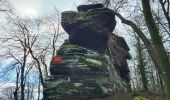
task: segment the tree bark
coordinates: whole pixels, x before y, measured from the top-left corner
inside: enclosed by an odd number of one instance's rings
[[[139,37],[136,37],[137,43],[136,47],[137,49],[137,54],[138,66],[141,77],[143,88],[145,91],[148,91],[148,81],[147,81],[145,68],[144,61],[142,54],[142,50],[141,46],[140,39]]]
[[[144,34],[137,26],[136,24],[131,21],[126,19],[118,13],[113,11],[114,14],[118,17],[119,17],[122,22],[123,23],[128,25],[131,26],[131,27],[140,38],[143,42],[147,49],[148,53],[152,59],[154,63],[154,64],[158,70],[161,76],[162,76],[162,72],[160,71],[160,67],[158,66],[160,66],[157,59],[156,55],[152,46],[150,42]]]
[[[159,1],[160,3],[165,17],[168,23],[169,28],[170,30],[170,19],[169,10],[170,4],[169,0],[164,0],[166,1],[160,0]],[[165,6],[166,7],[165,3],[167,3],[167,10],[166,10]]]
[[[16,75],[17,73],[16,78],[16,85],[14,93],[13,92],[14,98],[16,100],[18,100],[18,93],[19,85],[19,81],[20,69],[18,67],[16,70]]]
[[[166,100],[170,100],[170,76],[169,78],[170,74],[170,63],[168,55],[167,55],[161,39],[161,37],[160,37],[158,28],[157,28],[152,15],[150,4],[150,0],[142,0],[143,12],[145,19],[146,24],[148,28],[151,38],[154,48],[154,50],[156,54],[156,56],[160,65],[160,68],[163,75],[165,86]]]
[[[23,63],[21,67],[21,100],[25,100],[25,73],[26,59],[27,56],[26,53],[27,52],[25,46],[24,49],[24,58],[22,59],[24,59]]]
[[[32,57],[37,63],[39,74],[40,80],[43,87],[45,86],[43,85],[45,85],[43,76],[41,67],[40,62],[38,59],[38,58],[35,57],[33,53],[33,52],[29,46],[28,48]]]

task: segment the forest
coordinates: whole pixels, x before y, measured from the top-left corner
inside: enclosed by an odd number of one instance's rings
[[[57,5],[52,7],[54,8],[48,12],[48,14],[36,16],[24,16],[18,11],[17,6],[12,0],[0,0],[0,87],[0,100],[49,100],[47,99],[43,99],[43,92],[46,87],[46,78],[50,76],[52,72],[51,72],[50,68],[51,64],[51,60],[58,54],[58,50],[62,48],[62,44],[69,38],[69,34],[65,32],[61,25],[62,15],[63,10],[59,9]],[[118,90],[113,97],[108,97],[110,98],[106,100],[125,100],[126,97],[128,100],[170,100],[170,0],[77,0],[78,4],[71,2],[72,7],[76,8],[79,4],[103,4],[105,7],[110,9],[115,16],[116,20],[116,26],[113,33],[124,38],[130,50],[131,59],[128,59],[129,76],[130,90],[122,92],[123,91]],[[76,9],[70,8],[66,10],[72,10],[76,11]],[[81,99],[68,99],[69,100],[81,100]],[[66,6],[63,1],[63,9]],[[56,0],[56,3],[63,0]],[[93,99],[96,100],[104,100],[106,99]],[[118,81],[120,78],[114,78]],[[61,60],[59,57],[56,61]],[[42,7],[46,9],[46,5]],[[69,0],[72,1],[77,1],[75,0]],[[64,99],[58,99],[61,100],[66,100]],[[88,100],[86,99],[82,99],[83,100]],[[124,99],[121,98],[125,97]],[[23,10],[24,13],[24,7]]]

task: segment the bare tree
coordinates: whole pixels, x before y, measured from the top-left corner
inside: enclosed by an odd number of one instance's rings
[[[4,13],[10,12],[11,13],[13,8],[9,0],[0,0],[0,12],[6,12]]]
[[[126,7],[126,4],[127,3],[123,3],[125,1],[123,0],[122,2],[123,4],[123,7],[122,4],[118,4],[120,9],[119,10],[115,9],[113,12],[121,21],[123,23],[131,27],[140,38],[143,42],[146,47],[149,54],[153,61],[161,76],[163,77],[164,81],[164,88],[166,92],[166,94],[167,100],[169,100],[170,98],[170,83],[169,79],[170,74],[169,69],[170,71],[170,63],[169,58],[167,52],[168,52],[165,46],[164,45],[163,39],[160,32],[153,15],[153,11],[152,7],[154,7],[155,6],[151,5],[152,1],[150,0],[146,0],[136,1],[140,6],[143,20],[145,24],[144,23],[145,27],[146,28],[141,30],[135,22],[130,20],[126,20],[128,19],[124,17],[117,11],[124,11],[128,9],[130,11],[126,14],[131,16],[127,16],[125,17],[131,18],[132,11],[127,8],[131,8],[135,7],[131,5]],[[166,8],[166,11],[162,11],[165,13],[169,13],[169,4],[166,4],[170,1],[164,0],[160,0],[166,5],[162,5]],[[127,4],[132,4],[133,1],[124,0],[127,1],[129,2]],[[111,0],[109,1],[113,1],[115,0]],[[165,15],[167,19],[168,17]],[[147,35],[144,33],[148,33]],[[149,39],[148,37],[149,34]],[[114,3],[116,2],[112,2]],[[112,4],[114,5],[116,4]],[[168,23],[168,20],[167,21]]]
[[[137,40],[136,47],[137,51],[136,49],[137,53],[137,57],[136,58],[138,63],[137,67],[138,67],[142,82],[143,88],[145,91],[148,91],[148,83],[146,75],[146,66],[144,60],[144,55],[142,49],[141,42],[139,38],[139,37],[136,36],[136,42]]]
[[[159,2],[162,8],[162,10],[166,19],[168,23],[169,28],[170,30],[170,1],[168,0],[159,0]]]
[[[59,40],[59,37],[64,33],[60,31],[60,13],[56,8],[53,15],[45,18],[37,19],[22,18],[16,14],[13,13],[13,9],[10,3],[6,0],[0,0],[0,11],[7,13],[8,17],[8,22],[7,26],[4,26],[3,29],[4,29],[3,33],[0,37],[0,39],[2,50],[0,53],[0,58],[2,63],[4,61],[6,62],[11,59],[18,63],[15,65],[16,81],[16,87],[14,92],[14,96],[16,100],[19,98],[20,94],[17,93],[21,93],[21,100],[27,99],[24,97],[28,97],[29,94],[25,94],[27,86],[26,83],[27,83],[31,80],[27,80],[27,77],[31,70],[37,70],[39,75],[38,80],[40,80],[40,85],[38,82],[37,85],[39,86],[38,91],[40,95],[40,88],[44,86],[44,76],[45,76],[49,75],[48,70],[50,63],[51,58],[53,58],[56,54],[56,52],[60,44],[59,44],[61,40]],[[7,12],[11,12],[14,14],[12,15],[11,15]]]

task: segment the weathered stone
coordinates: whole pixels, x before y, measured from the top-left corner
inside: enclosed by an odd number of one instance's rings
[[[69,35],[69,40],[64,43],[59,49],[56,56],[52,60],[50,66],[50,73],[51,73],[50,77],[47,77],[45,81],[44,94],[44,100],[98,100],[103,100],[108,97],[114,95],[115,92],[121,91],[121,92],[129,90],[129,79],[128,75],[129,71],[126,60],[130,59],[129,48],[123,38],[115,35],[111,34],[116,25],[115,16],[110,9],[104,7],[100,3],[96,5],[82,5],[78,7],[78,12],[72,11],[62,12],[62,26]]]
[[[130,59],[131,59],[131,54],[130,56],[129,50],[130,50],[124,39],[124,38],[118,36],[112,33],[109,34],[108,44],[108,48],[111,50],[109,50],[111,55],[110,55],[114,62],[115,67],[118,73],[121,77],[129,82],[130,78],[129,80],[129,67],[128,69],[127,61],[125,60]]]
[[[112,32],[116,25],[115,16],[110,9],[102,7],[100,7],[101,4],[97,5],[84,5],[77,7],[80,8],[87,8],[89,9],[84,11],[86,12],[69,12],[67,11],[62,13],[62,26],[65,31],[69,34],[69,41],[73,44],[79,45],[96,50],[101,51],[105,51],[106,47],[107,47],[108,33],[111,32]],[[98,7],[99,5],[99,9]]]
[[[49,95],[44,99],[51,100],[91,100],[97,98],[104,98],[113,95],[113,93],[117,91],[117,90],[121,91],[125,91],[123,90],[128,87],[127,82],[126,85],[120,77],[119,77],[114,68],[113,64],[111,64],[111,61],[107,55],[101,54],[97,52],[77,45],[74,45],[66,43],[67,44],[62,45],[58,51],[56,55],[61,57],[61,62],[53,62],[53,60],[52,60],[50,69],[51,75],[46,81],[46,87],[48,87],[44,89],[44,95]],[[115,87],[114,85],[121,86],[119,87]],[[112,77],[114,76],[115,78]]]
[[[77,8],[78,11],[82,11],[85,12],[91,9],[101,8],[104,7],[102,4],[91,4],[87,5],[79,5]]]

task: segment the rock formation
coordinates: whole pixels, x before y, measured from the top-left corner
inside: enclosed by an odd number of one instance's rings
[[[52,60],[50,65],[50,69],[51,75],[47,77],[45,82],[46,84],[44,90],[44,100],[99,100],[97,99],[103,100],[108,97],[114,95],[114,92],[123,91],[127,91],[129,87],[129,80],[128,75],[129,71],[127,65],[126,59],[130,58],[129,52],[128,54],[129,49],[126,43],[122,37],[119,37],[113,34],[110,34],[114,29],[116,25],[115,16],[110,9],[106,8],[100,4],[95,5],[81,5],[77,8],[79,12],[71,11],[67,11],[62,13],[62,19],[61,21],[63,29],[69,34],[69,40],[66,40],[62,46],[58,49],[56,57],[55,56]]]
[[[125,60],[130,59],[131,59],[131,56],[128,51],[130,50],[124,39],[125,38],[123,38],[111,33],[109,33],[108,46],[110,55],[112,59],[112,60],[114,63],[115,68],[117,72],[121,77],[122,78],[126,80],[126,81],[130,81],[129,77],[128,73],[129,75],[129,70],[128,68],[127,61]]]
[[[69,39],[70,43],[78,45],[92,49],[100,51],[104,51],[106,49],[107,45],[108,36],[108,32],[112,32],[114,29],[116,24],[115,17],[115,16],[110,9],[106,8],[102,7],[104,6],[99,6],[99,8],[95,8],[97,7],[94,5],[81,5],[77,8],[82,9],[83,9],[87,6],[88,9],[89,7],[89,10],[85,9],[88,11],[83,12],[81,11],[77,12],[71,11],[67,11],[62,13],[62,21],[61,23],[64,29],[69,35]],[[94,6],[95,9],[92,9],[93,7]]]
[[[88,5],[81,5],[76,8],[78,9],[76,10],[85,12],[91,9],[101,8],[104,7],[102,4],[90,4]]]

